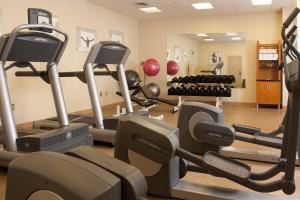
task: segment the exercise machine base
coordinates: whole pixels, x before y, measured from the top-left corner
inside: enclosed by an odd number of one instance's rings
[[[255,192],[248,191],[244,191],[233,189],[227,189],[218,187],[214,187],[202,186],[199,184],[189,182],[182,180],[172,189],[172,197],[179,198],[177,199],[196,200],[200,200],[198,199],[205,200],[242,200],[240,199],[247,200],[299,200],[298,198],[290,196],[277,196]]]

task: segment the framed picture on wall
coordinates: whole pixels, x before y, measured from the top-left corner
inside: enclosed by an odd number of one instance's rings
[[[187,63],[188,61],[188,54],[185,50],[183,53],[183,62]]]
[[[182,62],[181,61],[181,49],[179,47],[175,47],[174,50],[174,60],[178,63]]]
[[[189,63],[192,64],[196,63],[195,62],[195,50],[194,49],[190,49],[190,59]]]
[[[77,28],[78,46],[78,50],[84,52],[89,52],[92,46],[95,44],[96,40],[97,33],[96,30],[91,29],[78,26]]]
[[[167,61],[168,61],[172,60],[172,56],[171,51],[170,49],[167,49],[166,55]]]
[[[121,43],[123,43],[123,33],[119,31],[110,30],[109,33],[109,40]]]
[[[212,64],[217,64],[219,60],[219,52],[217,51],[211,51],[209,54],[209,63]]]

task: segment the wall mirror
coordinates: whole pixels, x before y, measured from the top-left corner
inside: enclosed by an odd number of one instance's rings
[[[236,88],[245,88],[246,81],[244,76],[246,55],[245,45],[246,37],[246,33],[240,32],[236,33],[204,33],[192,34],[170,35],[167,38],[167,44],[166,57],[168,61],[173,60],[177,62],[179,66],[179,72],[174,76],[184,76],[212,74],[220,61],[223,61],[223,65],[220,71],[222,75],[234,75],[237,81],[232,85]],[[168,75],[167,80],[169,81],[173,78]]]

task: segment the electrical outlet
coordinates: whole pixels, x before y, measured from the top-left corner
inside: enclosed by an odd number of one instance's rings
[[[11,104],[12,110],[15,110],[15,104],[13,104],[15,103]]]

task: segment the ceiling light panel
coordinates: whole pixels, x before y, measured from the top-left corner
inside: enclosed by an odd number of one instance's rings
[[[199,33],[198,35],[197,33],[197,36],[202,37],[207,37],[207,34],[203,33]]]
[[[235,37],[231,38],[234,42],[235,41],[241,40],[241,37]]]
[[[252,5],[254,6],[265,5],[271,5],[272,4],[272,0],[250,0],[252,1]]]
[[[225,34],[228,36],[235,36],[239,34],[232,32],[230,33]]]
[[[159,8],[155,7],[145,7],[141,8],[138,8],[142,11],[148,13],[155,13],[162,12]]]
[[[206,3],[192,3],[192,5],[195,9],[200,10],[211,9],[215,8],[211,5],[212,4],[208,2]]]
[[[204,41],[211,42],[215,40],[211,38],[207,38],[203,40],[206,40]]]

